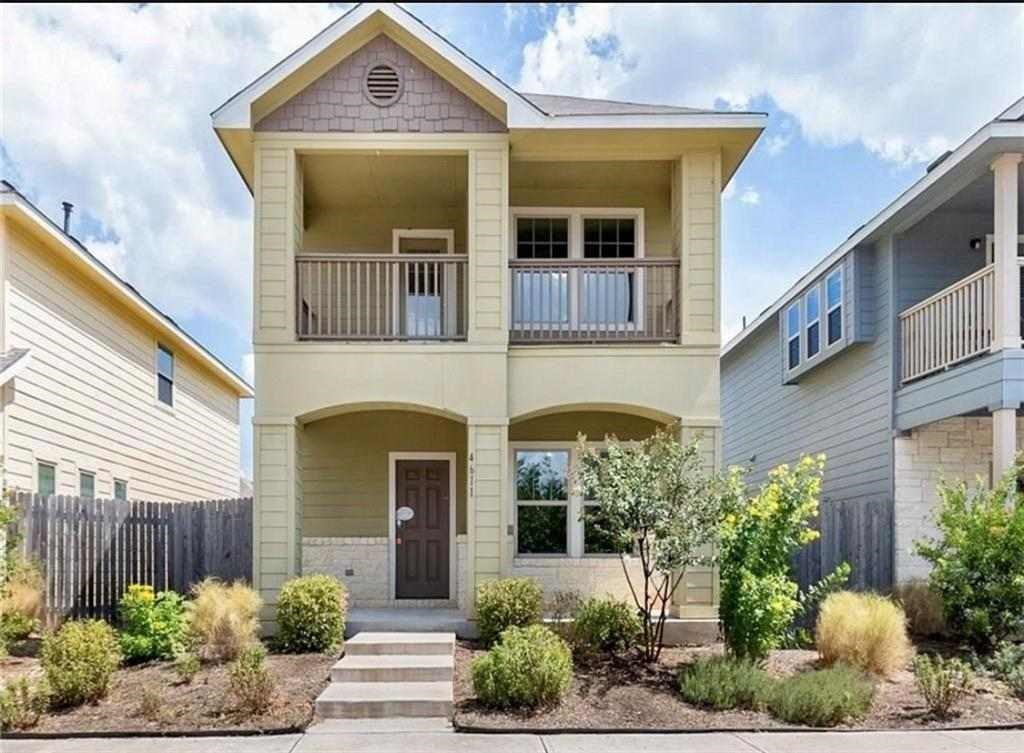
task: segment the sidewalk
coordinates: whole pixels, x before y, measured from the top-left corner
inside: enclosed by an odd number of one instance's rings
[[[0,741],[1,753],[150,753],[154,750],[176,753],[599,753],[628,750],[632,753],[864,753],[1021,753],[1024,749],[1024,730],[1004,731],[958,731],[831,733],[721,733],[602,735],[478,735],[453,733],[427,721],[412,720],[402,731],[386,730],[372,723],[353,732],[352,723],[327,723],[314,726],[307,734],[269,737],[92,739],[53,741],[44,740]]]

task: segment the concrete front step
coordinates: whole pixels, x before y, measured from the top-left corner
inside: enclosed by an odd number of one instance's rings
[[[386,655],[454,655],[455,633],[432,633],[362,632],[345,642],[345,656]]]
[[[439,717],[450,718],[454,709],[452,681],[440,682],[332,682],[316,699],[316,712],[321,719],[339,718],[354,719],[400,717]]]
[[[345,656],[332,667],[329,678],[334,682],[452,682],[454,675],[454,657],[449,654],[400,654],[358,655]]]

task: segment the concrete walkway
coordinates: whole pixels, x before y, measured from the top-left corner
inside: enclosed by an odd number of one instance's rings
[[[632,753],[864,753],[1021,753],[1024,749],[1024,731],[809,733],[732,733],[601,735],[477,735],[452,733],[441,721],[411,719],[397,726],[394,720],[379,722],[328,721],[312,728],[304,735],[238,738],[173,738],[97,739],[54,741],[0,741],[1,753],[151,753],[155,750],[182,753],[599,753],[628,750]]]

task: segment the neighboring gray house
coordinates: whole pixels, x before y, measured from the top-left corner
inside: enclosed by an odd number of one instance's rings
[[[1021,339],[1022,191],[1024,140],[1024,102],[1022,98],[951,152],[936,160],[921,179],[813,268],[722,349],[721,372],[724,459],[726,464],[750,466],[752,481],[760,481],[771,468],[807,453],[827,453],[824,500],[884,500],[894,505],[895,534],[894,571],[897,582],[926,574],[926,564],[913,554],[913,541],[932,531],[935,486],[940,475],[970,479],[980,476],[987,482],[1007,469],[1024,443],[1024,352]]]

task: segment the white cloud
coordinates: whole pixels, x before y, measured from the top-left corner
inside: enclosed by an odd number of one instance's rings
[[[1021,95],[1024,85],[1024,8],[1021,4],[925,6],[903,5],[710,5],[614,6],[586,4],[561,8],[542,36],[525,49],[520,83],[525,90],[706,106],[747,107],[759,97],[767,96],[792,117],[806,139],[831,146],[859,143],[884,159],[901,164],[925,161],[955,144]],[[769,148],[781,149],[785,143],[776,140]]]
[[[760,202],[760,193],[752,186],[746,189],[739,197],[739,202],[749,205],[758,205]]]
[[[82,4],[62,6],[7,5],[3,12],[2,75],[4,118],[1,146],[20,187],[52,217],[58,217],[61,199],[76,203],[75,233],[100,257],[156,303],[177,317],[204,316],[227,323],[247,337],[250,313],[252,227],[250,198],[211,130],[209,111],[339,15],[337,9],[299,4],[288,8],[256,4],[225,6],[154,4],[143,6]]]
[[[769,156],[776,156],[782,152],[792,139],[790,135],[774,134],[767,137],[765,141],[765,149]]]

